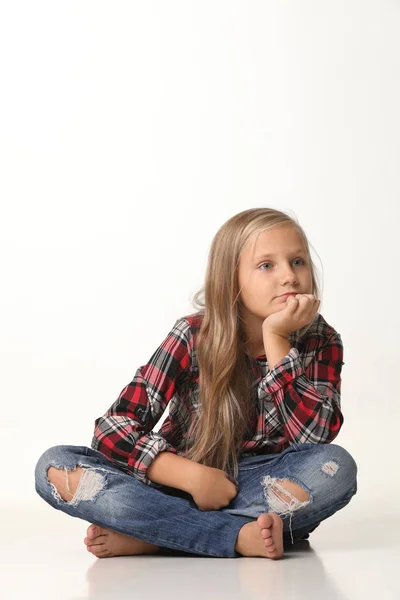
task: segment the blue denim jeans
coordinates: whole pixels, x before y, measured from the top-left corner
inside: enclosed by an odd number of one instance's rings
[[[323,521],[346,505],[357,490],[357,465],[352,456],[343,448],[335,444],[291,444],[281,453],[239,457],[238,494],[228,505],[219,510],[201,511],[189,493],[168,486],[152,487],[119,469],[98,451],[85,446],[59,445],[47,449],[40,457],[35,468],[35,490],[51,506],[70,515],[160,546],[160,554],[186,553],[205,556],[236,558],[242,556],[235,549],[238,533],[243,525],[256,519],[261,513],[274,512],[280,515],[283,521],[283,536],[284,548],[303,539]],[[68,471],[79,465],[85,469],[74,495],[70,501],[64,501],[47,477],[47,471],[50,466],[64,469],[68,484]],[[279,485],[283,479],[295,482],[308,493],[309,499],[302,502]]]

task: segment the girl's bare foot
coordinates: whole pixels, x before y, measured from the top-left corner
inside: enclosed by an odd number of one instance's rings
[[[110,529],[107,529],[95,524],[91,524],[87,530],[87,536],[84,540],[88,551],[92,553],[99,558],[103,558],[126,555],[151,554],[157,553],[160,549],[160,547],[152,544],[115,531]]]
[[[247,523],[240,529],[236,543],[235,550],[240,554],[244,556],[259,556],[274,559],[280,559],[283,555],[283,523],[281,517],[275,513],[264,513],[258,517],[257,521]]]

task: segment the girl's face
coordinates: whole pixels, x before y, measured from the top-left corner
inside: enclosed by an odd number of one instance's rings
[[[278,298],[279,295],[289,292],[302,293],[311,293],[312,284],[311,271],[306,252],[301,238],[295,228],[289,225],[285,225],[260,233],[254,248],[254,243],[257,233],[251,238],[243,249],[240,258],[238,276],[241,289],[240,296],[245,316],[257,317],[263,320],[271,314],[283,309],[286,303],[286,297]]]

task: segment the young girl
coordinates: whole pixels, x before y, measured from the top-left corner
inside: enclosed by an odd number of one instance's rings
[[[257,556],[275,559],[283,556],[284,546],[306,538],[323,521],[348,504],[357,489],[357,464],[343,447],[332,443],[343,425],[340,399],[343,346],[340,334],[318,313],[320,293],[306,235],[300,225],[287,214],[270,208],[254,208],[236,214],[220,227],[211,244],[204,287],[195,296],[197,312],[178,319],[146,364],[138,368],[134,377],[103,416],[96,419],[91,447],[60,445],[45,450],[35,467],[35,489],[42,498],[56,509],[90,522],[84,543],[96,557],[176,552],[219,557]],[[170,412],[157,433],[153,429],[168,406]],[[197,301],[204,290],[204,302]]]

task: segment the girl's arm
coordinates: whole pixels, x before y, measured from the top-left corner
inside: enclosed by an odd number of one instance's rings
[[[154,482],[183,490],[189,493],[191,493],[198,479],[207,467],[191,460],[163,450],[153,461],[147,471],[147,477]]]
[[[263,341],[266,355],[267,363],[268,361],[269,370],[273,369],[289,351],[291,347],[289,340],[283,336],[277,334],[271,333],[266,333],[263,337]]]
[[[168,452],[161,452],[153,461],[147,472],[147,476],[156,482],[183,490],[191,494],[195,502],[200,510],[218,510],[223,507],[228,505],[238,492],[238,484],[225,471],[200,464],[180,456],[175,455]]]
[[[301,357],[297,348],[293,347],[269,370],[259,383],[260,389],[259,393],[269,397],[275,408],[274,418],[279,419],[284,431],[285,436],[289,443],[330,443],[336,438],[344,421],[341,409],[341,373],[343,362],[343,346],[340,334],[335,331],[327,340],[317,336],[309,340],[308,348],[305,352],[305,358]],[[279,359],[279,353],[283,351],[283,347],[279,346],[277,340],[270,338],[271,345],[265,349],[272,361]],[[271,413],[270,403],[266,402],[266,410]],[[277,342],[274,348],[272,341]]]
[[[184,317],[176,321],[173,327],[145,365],[138,368],[132,381],[122,390],[117,399],[103,415],[95,420],[95,427],[91,447],[100,452],[112,463],[148,485],[153,485],[147,475],[147,470],[159,453],[178,453],[170,442],[171,438],[153,429],[161,417],[171,399],[179,392],[181,384],[191,372],[191,358],[192,336],[189,322]]]

